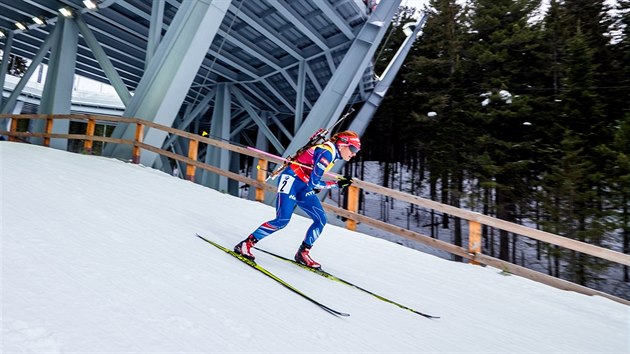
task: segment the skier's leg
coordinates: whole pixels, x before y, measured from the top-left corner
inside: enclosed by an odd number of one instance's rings
[[[237,244],[234,248],[235,252],[244,256],[254,261],[255,257],[252,252],[252,249],[257,242],[267,236],[285,227],[290,220],[295,204],[295,200],[290,198],[289,194],[277,194],[276,211],[276,218],[275,218],[264,223],[251,233],[248,237]]]
[[[312,191],[305,194],[302,198],[298,198],[298,206],[307,213],[313,222],[307,231],[304,239],[294,258],[297,262],[313,268],[321,268],[320,264],[312,259],[310,255],[310,250],[315,241],[317,240],[327,222],[327,218],[320,201]]]
[[[277,195],[276,208],[276,216],[275,218],[264,223],[257,228],[252,234],[256,239],[258,241],[271,234],[285,227],[290,220],[296,203],[294,197],[292,199],[290,194],[279,194]]]
[[[247,254],[247,256],[253,259],[253,256],[249,250],[257,242],[267,236],[285,227],[290,220],[296,203],[296,191],[305,188],[305,184],[294,176],[284,172],[279,178],[276,205],[276,217],[262,224],[248,236],[249,237],[236,245],[235,252],[242,254]],[[247,247],[247,240],[250,240],[251,246]]]
[[[318,238],[327,222],[327,217],[319,199],[313,191],[305,193],[303,196],[298,196],[297,204],[313,221],[313,222],[307,231],[304,240],[304,244],[310,248]]]

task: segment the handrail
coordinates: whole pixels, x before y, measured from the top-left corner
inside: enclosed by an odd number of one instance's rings
[[[0,135],[8,136],[10,140],[30,137],[43,138],[45,147],[49,145],[51,139],[72,139],[83,140],[86,151],[90,152],[93,141],[132,145],[134,149],[132,161],[138,163],[140,150],[147,150],[184,163],[188,166],[186,173],[187,179],[194,180],[195,168],[200,168],[257,188],[257,200],[264,200],[264,191],[275,192],[276,187],[266,183],[262,175],[254,179],[197,161],[197,143],[204,143],[212,146],[259,159],[264,162],[283,163],[285,159],[267,153],[263,153],[227,142],[179,130],[152,122],[134,118],[97,115],[58,114],[52,115],[30,114],[22,115],[0,114],[0,118],[13,118],[10,131],[0,131]],[[484,264],[494,266],[518,275],[562,289],[574,291],[590,295],[599,295],[630,306],[630,301],[503,261],[496,258],[481,254],[479,233],[473,232],[481,224],[504,230],[624,265],[630,266],[630,256],[619,252],[510,222],[475,212],[469,211],[353,178],[353,187],[350,193],[357,194],[359,188],[368,191],[391,197],[423,207],[468,220],[470,224],[469,247],[468,249],[439,240],[356,213],[358,200],[355,196],[349,196],[355,205],[349,205],[346,210],[329,204],[324,204],[325,209],[347,219],[352,223],[361,222],[402,236],[467,259],[474,264]],[[191,140],[188,156],[183,156],[142,142],[145,127],[164,131]],[[119,139],[93,135],[95,121],[102,121],[129,124],[135,124],[137,128],[134,140]],[[87,120],[88,124],[85,134],[64,134],[52,133],[53,122],[57,119]],[[16,132],[18,119],[47,119],[47,124],[44,133]]]

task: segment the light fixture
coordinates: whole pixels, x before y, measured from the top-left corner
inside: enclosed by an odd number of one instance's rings
[[[69,8],[63,7],[65,8],[60,8],[59,11],[64,17],[72,17],[73,13],[72,12]]]
[[[23,31],[27,30],[27,28],[24,24],[20,22],[16,22],[15,24],[17,28]]]
[[[0,39],[3,38],[7,37],[6,36],[4,32],[0,30]]]
[[[43,18],[43,17],[39,16],[41,17],[34,17],[32,18],[33,22],[39,25],[43,25],[45,22]]]
[[[95,1],[93,0],[84,0],[83,3],[86,8],[90,10],[94,10],[97,9],[97,5]]]

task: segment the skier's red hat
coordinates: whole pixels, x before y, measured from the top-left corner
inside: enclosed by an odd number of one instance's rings
[[[361,143],[358,134],[352,131],[343,131],[335,134],[334,139],[335,143],[339,146],[348,146],[355,155],[361,148]]]

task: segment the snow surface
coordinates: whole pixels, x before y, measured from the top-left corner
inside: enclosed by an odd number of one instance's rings
[[[334,309],[352,314],[347,319],[333,316],[195,236],[196,231],[230,248],[275,212],[266,205],[226,195],[152,169],[112,159],[81,155],[25,144],[0,142],[1,255],[2,353],[630,353],[630,308],[607,299],[558,290],[523,278],[501,275],[499,270],[448,261],[377,238],[328,225],[311,253],[329,272],[419,311],[441,316],[438,320],[429,320],[351,288],[316,275],[258,252],[257,262],[301,290]],[[260,247],[292,257],[311,221],[296,214],[288,227],[259,243]]]

